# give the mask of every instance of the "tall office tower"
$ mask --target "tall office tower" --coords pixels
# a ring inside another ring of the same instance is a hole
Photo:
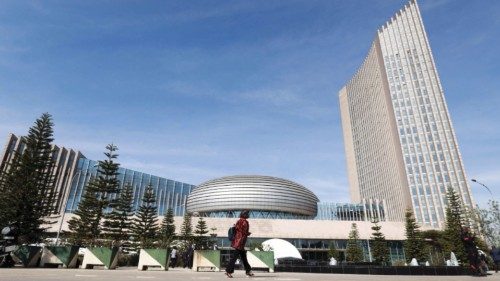
[[[417,3],[412,0],[399,11],[385,24],[377,32],[368,54],[363,63],[351,80],[340,90],[339,96],[351,198],[355,202],[371,198],[386,200],[386,214],[389,220],[403,220],[405,209],[412,208],[418,223],[435,227],[443,227],[445,221],[446,189],[450,186],[459,193],[465,205],[469,208],[475,205],[465,175],[463,164],[438,75]]]

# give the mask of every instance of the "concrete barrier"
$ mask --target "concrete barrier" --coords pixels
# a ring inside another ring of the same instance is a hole
[[[75,268],[77,263],[79,246],[47,246],[43,248],[42,256],[40,263],[40,267],[45,267],[48,265],[61,265],[66,268]]]
[[[95,247],[93,248],[87,248],[85,252],[84,257],[82,264],[82,269],[91,269],[95,266],[104,266],[105,269],[115,269],[118,261],[119,248],[114,247],[114,248]]]
[[[247,254],[247,259],[249,263],[252,268],[265,268],[269,270],[269,272],[274,272],[274,252],[272,251],[248,251]]]
[[[216,271],[220,271],[220,251],[218,250],[195,250],[194,252],[193,261],[193,265],[192,269],[195,271],[199,271],[200,268],[210,268],[210,270]]]
[[[37,246],[33,246],[21,245],[17,250],[13,252],[12,256],[13,258],[16,262],[20,262],[22,263],[24,267],[36,267],[41,256],[42,251],[42,247]]]
[[[138,270],[145,270],[151,267],[159,267],[163,270],[167,271],[169,267],[170,253],[172,251],[165,249],[140,249],[140,252],[138,266]]]

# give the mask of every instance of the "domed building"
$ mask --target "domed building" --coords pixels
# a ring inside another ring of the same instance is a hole
[[[393,260],[404,259],[401,241],[404,237],[404,222],[387,222],[384,218],[383,204],[369,200],[353,204],[321,202],[315,194],[305,187],[292,181],[276,177],[255,175],[236,175],[213,179],[202,183],[193,189],[186,199],[186,212],[199,219],[204,218],[205,224],[213,231],[209,235],[214,237],[212,241],[222,250],[221,256],[226,262],[229,258],[230,242],[227,237],[228,230],[237,220],[242,210],[250,210],[250,229],[251,235],[246,246],[251,248],[270,239],[278,238],[286,241],[295,247],[305,260],[327,260],[328,250],[332,243],[343,253],[347,246],[347,239],[354,221],[358,227],[359,235],[366,260],[369,260],[369,240],[372,234],[372,220],[377,220],[384,230],[384,234],[390,245],[390,253]],[[184,219],[180,218],[177,223],[179,229]]]
[[[210,180],[201,184],[192,191],[187,199],[187,212],[203,217],[224,218],[238,217],[241,211],[246,209],[250,211],[250,217],[254,218],[283,219],[312,219],[316,216],[319,200],[316,195],[305,187],[292,181],[275,177],[250,175],[239,175],[235,176],[229,176]]]

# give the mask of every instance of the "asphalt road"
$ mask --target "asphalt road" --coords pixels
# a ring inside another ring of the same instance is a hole
[[[185,269],[178,268],[172,269],[166,272],[157,270],[145,271],[139,271],[134,268],[122,268],[115,270],[103,270],[97,269],[93,270],[75,269],[52,269],[30,268],[16,268],[8,269],[0,268],[0,281],[13,281],[47,281],[58,280],[81,281],[115,280],[119,281],[136,280],[161,280],[176,281],[199,280],[227,280],[223,272],[195,272]],[[463,276],[404,276],[370,275],[328,274],[292,273],[278,273],[256,272],[254,277],[250,278],[246,278],[244,271],[236,271],[233,279],[255,279],[259,281],[267,280],[272,281],[339,281],[343,280],[348,281],[366,280],[383,281],[401,281],[402,279],[412,281],[428,280],[429,281],[444,281],[477,280],[479,277]],[[483,280],[496,280],[500,281],[500,273],[493,273]]]

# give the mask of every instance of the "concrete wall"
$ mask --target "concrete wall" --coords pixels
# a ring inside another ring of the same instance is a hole
[[[347,239],[353,222],[349,221],[302,220],[283,220],[261,219],[253,219],[249,218],[251,237],[258,238],[273,238],[306,239]],[[237,218],[204,218],[210,233],[212,233],[211,228],[217,228],[215,233],[219,237],[227,237],[227,229],[237,222]],[[380,222],[383,232],[388,240],[405,240],[404,227],[404,222]],[[359,231],[360,239],[369,239],[372,232],[371,227],[373,223],[362,221],[356,221]],[[176,231],[180,232],[183,217],[175,217]],[[71,214],[66,214],[64,223],[62,229],[67,231],[67,222],[75,215]],[[56,232],[59,226],[58,224],[52,224],[49,231]],[[193,228],[197,225],[198,218],[193,216],[192,221]],[[159,217],[160,222],[163,217]]]

